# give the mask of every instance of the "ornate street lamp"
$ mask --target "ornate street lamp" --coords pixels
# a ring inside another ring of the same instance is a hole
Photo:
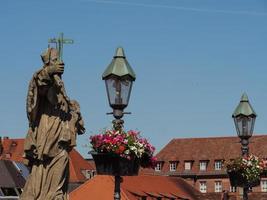
[[[124,121],[121,119],[124,114],[131,114],[127,112],[123,112],[128,105],[130,97],[133,80],[135,82],[136,76],[133,70],[127,60],[125,56],[123,47],[117,48],[114,56],[111,62],[106,69],[102,75],[102,79],[105,80],[107,94],[110,106],[113,110],[113,112],[107,114],[113,114],[115,120],[113,120],[113,127],[116,131],[122,129]]]
[[[249,102],[247,95],[244,93],[242,96],[239,104],[235,110],[232,116],[234,120],[235,125],[237,132],[237,134],[241,140],[242,148],[241,146],[242,154],[243,156],[248,155],[249,151],[248,145],[249,143],[249,138],[252,136],[254,127],[255,120],[257,115],[256,114]]]
[[[135,73],[126,59],[123,48],[119,47],[116,52],[111,62],[106,69],[102,75],[102,79],[105,80],[107,94],[110,107],[113,109],[113,112],[107,114],[113,114],[115,120],[113,120],[113,126],[114,130],[118,131],[122,131],[124,121],[121,119],[124,114],[130,114],[123,111],[128,105],[130,97],[132,85],[136,78]],[[117,162],[114,166],[114,168],[120,169],[112,173],[115,177],[114,200],[120,200],[120,184],[122,180],[121,176],[126,175],[134,175],[138,173],[139,165],[134,162],[124,161],[120,160],[114,161],[111,162]],[[117,168],[115,165],[118,165]]]
[[[123,113],[123,110],[127,107],[130,97],[132,85],[133,81],[135,81],[136,77],[134,72],[130,65],[126,59],[123,48],[119,47],[117,49],[112,61],[104,72],[101,79],[105,80],[108,99],[110,105],[112,109],[113,107],[113,116],[117,119],[121,119],[125,113]]]
[[[248,148],[249,142],[249,138],[252,136],[254,127],[255,120],[257,115],[256,114],[249,102],[247,95],[244,93],[242,96],[239,104],[232,115],[232,117],[234,121],[238,136],[241,140],[240,142],[242,146],[241,147],[242,156],[248,156],[249,152],[249,146]],[[250,186],[246,185],[243,188],[243,198],[244,200],[248,200],[248,193],[249,187]]]

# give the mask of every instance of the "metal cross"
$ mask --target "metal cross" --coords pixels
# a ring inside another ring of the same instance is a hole
[[[48,40],[48,43],[56,43],[56,47],[59,53],[59,57],[60,61],[62,61],[63,51],[63,44],[73,44],[74,42],[74,40],[70,39],[64,39],[63,34],[64,33],[60,33],[60,36],[57,38],[53,38]]]

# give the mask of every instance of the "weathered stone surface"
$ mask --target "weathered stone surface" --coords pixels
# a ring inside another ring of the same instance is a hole
[[[20,199],[23,200],[63,200],[68,199],[67,194],[69,171],[69,152],[76,144],[76,134],[83,134],[85,130],[83,121],[80,112],[80,108],[78,102],[68,99],[61,76],[64,71],[64,63],[59,60],[58,51],[53,48],[48,48],[45,53],[41,54],[44,65],[41,69],[34,74],[32,80],[30,81],[27,99],[27,114],[29,121],[29,130],[26,137],[24,146],[25,158],[25,162],[31,169],[31,173],[27,181]]]

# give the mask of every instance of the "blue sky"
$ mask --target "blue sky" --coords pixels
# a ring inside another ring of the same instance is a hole
[[[0,135],[18,138],[24,137],[28,129],[28,125],[25,109],[25,101],[29,81],[33,73],[42,66],[40,54],[47,46],[47,42],[49,38],[58,36],[59,32],[64,32],[65,37],[74,39],[74,45],[65,45],[63,58],[66,65],[64,76],[65,85],[70,98],[77,99],[80,103],[87,130],[86,134],[78,139],[78,149],[85,157],[90,148],[84,146],[88,143],[89,136],[105,127],[111,127],[112,116],[105,115],[110,109],[107,100],[104,83],[101,79],[101,75],[113,57],[116,47],[120,46],[124,48],[128,60],[137,75],[133,88],[129,105],[126,111],[132,111],[131,115],[125,116],[125,129],[137,129],[141,131],[143,136],[149,139],[159,150],[173,138],[221,136],[235,136],[236,134],[231,116],[243,92],[247,92],[251,103],[258,115],[255,126],[255,134],[267,134],[267,2],[263,0],[227,0],[223,1],[205,0],[78,0],[37,1],[2,0],[0,4],[1,43],[0,52],[1,63],[0,82],[0,93],[1,97],[0,112]]]

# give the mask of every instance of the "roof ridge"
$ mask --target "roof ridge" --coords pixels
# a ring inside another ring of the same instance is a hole
[[[69,163],[70,161],[69,166],[69,171],[72,171],[74,173],[72,174],[75,175],[75,181],[79,180],[78,177],[77,173],[71,161],[71,159],[69,159]],[[74,177],[73,175],[72,179],[74,179]]]
[[[77,187],[73,190],[70,192],[73,193],[77,190],[81,188],[83,188],[87,186],[87,184],[85,184],[89,181],[92,181],[92,179],[89,179],[82,184]]]
[[[200,139],[218,139],[233,138],[238,138],[238,136],[234,135],[236,136],[232,135],[234,136],[212,136],[208,137],[210,136],[204,137],[189,137],[181,138],[183,137],[179,138],[174,138],[171,140],[185,140]],[[252,135],[252,139],[254,137],[259,137],[266,136],[267,138],[267,134],[255,134],[257,135]]]
[[[82,184],[76,188],[72,191],[70,192],[72,193],[81,188],[83,188],[87,186],[89,184],[94,184],[91,182],[96,182],[96,180],[97,176],[101,176],[102,175],[96,175],[92,178],[87,180]],[[105,176],[107,176],[106,174]],[[111,181],[113,181],[112,179]]]
[[[125,190],[122,186],[121,188],[121,195],[122,193],[121,198],[122,196],[126,199],[124,200],[130,200],[127,195],[126,196]],[[114,182],[114,184],[115,184],[115,183]]]

